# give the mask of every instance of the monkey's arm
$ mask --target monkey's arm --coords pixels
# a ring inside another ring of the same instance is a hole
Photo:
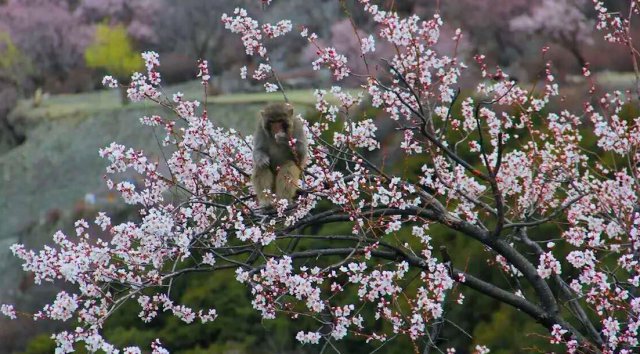
[[[268,145],[267,138],[262,130],[257,130],[254,136],[253,158],[254,162],[254,166],[258,168],[264,168],[270,165],[270,160],[268,150]]]
[[[295,152],[297,159],[297,163],[302,166],[305,164],[308,156],[308,143],[307,138],[304,132],[303,126],[303,122],[301,120],[296,118],[294,122],[293,136],[296,140],[295,148]]]

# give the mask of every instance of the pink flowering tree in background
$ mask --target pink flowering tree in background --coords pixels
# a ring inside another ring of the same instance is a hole
[[[83,24],[80,18],[73,14],[73,10],[67,1],[33,0],[9,0],[0,7],[0,31],[8,32],[14,42],[18,45],[20,50],[42,71],[55,73],[62,76],[69,72],[73,68],[79,66],[83,61],[84,48],[90,43],[92,36],[92,30]]]
[[[361,29],[357,29],[354,33],[354,22],[350,19],[344,19],[333,23],[330,29],[331,40],[326,43],[327,41],[320,39],[310,41],[304,50],[301,60],[308,62],[316,60],[318,51],[325,47],[331,46],[339,53],[345,56],[349,63],[350,70],[359,73],[363,73],[367,71],[368,61],[360,59],[363,54],[363,47],[366,52],[376,51],[376,60],[389,59],[395,54],[395,49],[392,44],[386,42],[376,43],[372,35],[366,33]],[[359,78],[353,79],[357,82]],[[375,45],[379,46],[376,49]]]
[[[353,65],[336,48],[323,46],[317,35],[286,20],[262,25],[239,9],[221,18],[226,28],[239,35],[247,53],[260,62],[252,73],[245,68],[241,75],[263,81],[267,92],[283,89],[269,60],[269,39],[289,34],[295,28],[317,48],[317,56],[311,64],[315,70],[328,70],[337,83],[329,90],[315,90],[317,120],[306,120],[311,156],[293,206],[282,200],[269,215],[258,209],[249,180],[252,167],[252,138],[216,125],[200,102],[187,100],[178,92],[167,98],[161,93],[158,54],[145,52],[146,72],[133,75],[127,94],[132,101],[153,101],[174,113],[141,117],[141,124],[163,130],[168,156],[162,161],[113,142],[99,152],[108,161],[106,185],[118,191],[126,203],[140,206],[140,221],[115,224],[102,212],[94,221],[77,220],[75,235],[54,234],[55,246],[33,252],[18,244],[11,248],[38,283],[61,279],[74,285],[74,291],[61,291],[34,319],[77,320],[77,328],[54,335],[59,353],[71,352],[75,342],[84,342],[89,351],[140,353],[141,348],[114,348],[100,334],[106,320],[128,301],[139,303],[141,321],[149,322],[161,312],[170,312],[186,323],[216,321],[215,302],[204,308],[190,308],[170,296],[174,278],[197,272],[235,272],[236,279],[251,290],[253,307],[267,320],[279,316],[312,318],[318,325],[301,329],[295,338],[303,344],[330,345],[350,335],[382,346],[399,335],[411,339],[417,352],[456,352],[437,340],[447,301],[465,307],[463,292],[476,291],[519,310],[548,331],[548,341],[568,353],[637,353],[640,321],[639,206],[640,118],[621,119],[623,107],[638,104],[636,93],[612,92],[585,102],[582,113],[553,108],[553,104],[562,104],[550,62],[538,88],[515,84],[503,70],[488,68],[481,54],[471,63],[463,63],[452,53],[438,53],[432,49],[440,42],[460,42],[461,30],[452,37],[440,36],[443,20],[437,12],[425,20],[413,15],[402,17],[367,0],[359,0],[360,6],[378,25],[376,32],[357,36],[364,65]],[[356,112],[366,99],[392,121],[402,138],[398,145],[404,156],[424,158],[417,180],[368,160],[365,153],[382,149],[374,121]],[[488,260],[518,285],[513,290],[480,278],[438,240],[444,229],[485,246]],[[596,0],[597,25],[609,41],[629,47],[634,64],[638,56],[630,37],[630,19],[639,12],[635,4],[626,15],[610,13]],[[471,64],[480,72],[475,92],[462,94],[456,83]],[[340,83],[347,78],[358,78],[367,97],[342,90]],[[318,236],[313,228],[336,223],[348,224],[348,231]],[[382,64],[374,58],[382,43],[395,47],[396,55]],[[128,170],[138,172],[145,180],[141,188],[117,177]],[[198,75],[206,88],[209,77],[207,62],[201,61]],[[534,238],[536,228],[553,224],[555,232]],[[6,303],[0,310],[11,318],[22,314]],[[90,222],[109,235],[102,238],[90,232]],[[154,353],[164,353],[160,338],[150,344]],[[105,77],[106,86],[119,87],[114,78]],[[490,349],[478,344],[475,353],[488,353]],[[398,237],[401,230],[410,230],[410,237]]]
[[[115,0],[103,1],[85,0],[81,1],[65,0],[8,0],[0,3],[0,32],[6,32],[35,69],[30,75],[35,87],[44,85],[47,90],[60,91],[92,88],[92,82],[72,82],[74,81],[91,80],[84,71],[84,51],[95,39],[96,28],[97,24],[120,25],[125,26],[129,35],[135,40],[137,45],[153,43],[156,39],[154,33],[161,2],[152,0],[121,1]]]
[[[588,19],[585,13],[590,3],[588,0],[563,0],[559,1],[549,0],[543,0],[542,3],[532,9],[530,13],[513,18],[510,22],[510,26],[511,30],[540,35],[548,40],[556,42],[571,52],[582,68],[586,65],[586,60],[580,48],[593,43],[593,30],[594,22]]]
[[[138,0],[134,1],[118,0],[82,0],[74,11],[76,15],[84,22],[89,23],[100,23],[106,21],[111,25],[115,25],[120,24],[126,26],[128,32],[135,40],[143,42],[155,42],[157,39],[154,33],[154,28],[155,22],[161,12],[162,2],[153,0]]]
[[[473,52],[492,53],[492,61],[505,66],[523,56],[525,48],[515,34],[510,28],[510,19],[525,13],[539,1],[532,0],[494,0],[488,1],[466,0],[459,0],[454,2],[440,2],[444,16],[452,27],[459,27],[468,34],[470,43],[477,47]],[[416,6],[415,10],[425,15],[433,11],[427,4],[439,2],[425,2]]]

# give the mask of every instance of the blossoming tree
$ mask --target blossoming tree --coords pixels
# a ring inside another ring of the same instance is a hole
[[[571,52],[581,66],[586,65],[586,60],[581,51],[581,46],[592,44],[591,30],[593,26],[582,10],[589,6],[589,1],[585,0],[571,1],[552,1],[544,0],[541,4],[533,9],[531,14],[523,15],[513,18],[510,22],[510,28],[516,31],[520,31],[533,34],[538,33],[542,33],[547,40],[551,40],[558,43]]]
[[[36,252],[15,244],[12,249],[39,283],[61,279],[75,285],[75,292],[62,292],[33,319],[77,320],[78,328],[53,335],[60,353],[72,352],[75,342],[84,342],[89,351],[140,353],[140,348],[115,348],[100,335],[106,319],[128,301],[139,303],[141,321],[148,322],[165,310],[187,323],[216,321],[216,308],[191,308],[172,299],[171,290],[174,278],[196,272],[235,272],[237,280],[251,289],[253,307],[266,319],[304,316],[317,321],[317,328],[303,328],[295,337],[302,343],[329,345],[351,335],[382,345],[397,336],[407,336],[418,352],[456,352],[439,341],[445,301],[455,295],[458,306],[465,306],[462,291],[476,291],[519,310],[548,330],[548,340],[565,352],[629,353],[638,351],[640,255],[639,230],[640,118],[626,120],[620,117],[624,106],[638,104],[636,92],[612,92],[585,102],[583,112],[550,109],[552,103],[563,104],[549,63],[540,84],[529,89],[514,82],[501,69],[489,70],[482,55],[474,57],[479,75],[476,91],[464,98],[456,84],[467,67],[454,53],[438,53],[431,48],[440,41],[460,41],[460,31],[452,38],[439,38],[443,21],[437,13],[425,21],[416,16],[400,17],[394,11],[360,0],[361,7],[377,24],[377,31],[359,38],[365,72],[354,72],[345,56],[319,42],[317,36],[301,26],[299,33],[317,47],[316,70],[330,70],[337,84],[328,91],[315,90],[319,120],[306,122],[311,155],[293,207],[282,199],[270,214],[258,208],[249,179],[252,167],[251,138],[216,125],[200,102],[185,100],[179,92],[168,98],[161,95],[158,54],[143,53],[147,71],[133,75],[127,94],[132,101],[150,100],[171,110],[174,115],[141,117],[141,124],[164,129],[169,155],[161,164],[135,150],[113,143],[99,152],[109,161],[107,185],[121,193],[125,202],[139,206],[141,221],[115,224],[102,212],[93,222],[110,236],[102,239],[89,234],[89,221],[77,220],[75,235],[54,234],[55,245]],[[283,90],[269,60],[268,39],[286,35],[295,28],[289,20],[260,25],[241,8],[221,17],[226,29],[239,34],[248,54],[263,62],[251,75],[265,83],[266,91]],[[374,121],[353,112],[366,98],[392,120],[404,137],[398,146],[406,156],[421,156],[425,159],[418,180],[395,174],[366,158],[364,152],[381,149]],[[489,261],[514,280],[515,291],[482,279],[444,247],[435,250],[439,234],[434,229],[445,229],[485,246]],[[635,64],[638,54],[629,35],[631,17],[639,13],[634,0],[627,15],[609,13],[600,1],[594,1],[598,27],[611,42],[627,46]],[[315,226],[346,222],[350,232],[318,236],[309,230]],[[388,42],[396,48],[396,56],[381,63],[375,59],[376,42]],[[338,85],[349,76],[359,78],[367,95],[353,95]],[[117,174],[131,170],[143,176],[143,188],[118,179]],[[542,238],[532,232],[546,223],[554,225],[556,231]],[[209,78],[206,61],[199,62],[199,75],[205,88]],[[20,314],[11,305],[2,305],[2,312],[12,318]],[[150,344],[154,353],[164,353],[160,338]],[[411,238],[396,237],[402,229],[410,229]],[[118,87],[114,78],[104,77],[106,86]],[[490,349],[478,344],[476,353],[487,353]],[[587,66],[583,75],[592,80]],[[585,137],[597,142],[588,146]]]

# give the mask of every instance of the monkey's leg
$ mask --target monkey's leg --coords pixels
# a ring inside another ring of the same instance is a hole
[[[280,166],[278,172],[277,171],[275,190],[276,196],[280,199],[286,199],[290,201],[294,198],[298,189],[298,182],[300,178],[302,170],[292,161],[289,161]]]
[[[252,176],[252,183],[257,196],[258,202],[261,207],[266,207],[272,205],[272,197],[271,195],[275,176],[272,171],[268,168],[259,168],[255,167]]]

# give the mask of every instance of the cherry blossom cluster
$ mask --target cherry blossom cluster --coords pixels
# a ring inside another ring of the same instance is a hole
[[[104,77],[102,81],[103,86],[111,88],[117,88],[118,86],[118,82],[116,79],[109,75],[108,75]]]
[[[156,81],[152,82],[150,78],[140,73],[135,73],[131,76],[129,87],[127,90],[127,95],[129,99],[133,102],[138,102],[143,101],[148,98],[153,99],[157,99],[162,95],[156,87],[159,82],[159,75]]]
[[[267,64],[270,60],[263,39],[273,39],[284,35],[292,30],[292,22],[289,20],[281,20],[274,25],[266,23],[261,26],[256,20],[250,17],[245,9],[239,8],[234,9],[234,16],[223,14],[221,19],[227,29],[234,33],[240,34],[247,55],[253,56],[257,54],[261,58],[267,62],[267,63],[261,63],[251,76],[256,80],[263,81],[275,75],[271,65]],[[266,92],[274,92],[278,90],[279,84],[267,82],[263,84]],[[247,66],[241,67],[241,79],[247,79]],[[262,5],[268,5],[271,1],[264,1]]]
[[[621,14],[609,12],[609,10],[605,7],[603,2],[598,0],[593,0],[593,2],[597,16],[596,29],[606,32],[604,39],[613,43],[621,43],[626,45],[630,44],[630,36],[629,32],[630,22],[630,18],[623,18]],[[631,2],[631,12],[629,16],[639,11],[638,7],[635,2]]]
[[[15,309],[13,306],[14,305],[2,304],[0,307],[0,312],[11,319],[16,319],[17,317]]]
[[[538,274],[544,279],[549,278],[553,274],[561,274],[561,265],[559,261],[555,259],[552,253],[543,253],[540,258],[538,269]]]
[[[142,57],[145,62],[145,66],[147,70],[147,76],[151,84],[155,86],[159,85],[161,80],[159,72],[157,70],[160,64],[159,59],[159,55],[155,52],[150,51],[142,53]]]
[[[339,54],[334,47],[328,47],[318,51],[319,58],[313,62],[313,70],[320,70],[321,66],[325,66],[331,70],[332,74],[336,80],[341,80],[349,76],[352,70],[347,66],[347,58],[343,54]]]
[[[376,127],[371,119],[367,119],[356,123],[351,123],[349,127],[347,127],[348,134],[336,133],[334,136],[334,145],[339,146],[352,144],[357,147],[364,148],[370,151],[377,149],[380,145],[379,141],[375,137]]]
[[[292,258],[285,256],[284,258],[277,260],[272,259],[268,261],[263,269],[251,276],[246,272],[239,270],[237,273],[237,279],[241,282],[245,282],[249,280],[253,283],[252,290],[254,297],[253,304],[255,308],[261,311],[264,318],[275,318],[276,312],[276,302],[272,301],[284,294],[290,294],[300,300],[304,300],[308,309],[316,313],[319,313],[326,308],[320,297],[320,289],[315,285],[323,282],[323,277],[319,275],[320,269],[316,268],[312,269],[308,272],[301,268],[302,273],[298,274],[293,273]]]
[[[225,13],[222,16],[222,21],[224,24],[226,29],[229,29],[233,33],[237,33],[242,35],[241,39],[246,51],[246,54],[251,55],[258,54],[262,57],[266,57],[267,51],[262,42],[263,35],[259,23],[248,15],[246,9],[236,8],[233,14],[236,16],[230,16]]]
[[[280,20],[276,25],[266,24],[262,25],[262,31],[266,38],[275,38],[284,35],[292,30],[292,24],[290,20]]]
[[[205,60],[199,60],[198,63],[198,72],[197,77],[201,78],[202,82],[202,83],[205,87],[210,79],[208,64],[209,63]]]
[[[371,52],[375,52],[375,40],[372,34],[367,37],[362,39],[361,50],[363,54],[369,53]]]
[[[319,343],[321,338],[322,338],[320,334],[316,332],[305,332],[301,331],[297,333],[296,338],[300,343],[305,344],[317,344]]]

